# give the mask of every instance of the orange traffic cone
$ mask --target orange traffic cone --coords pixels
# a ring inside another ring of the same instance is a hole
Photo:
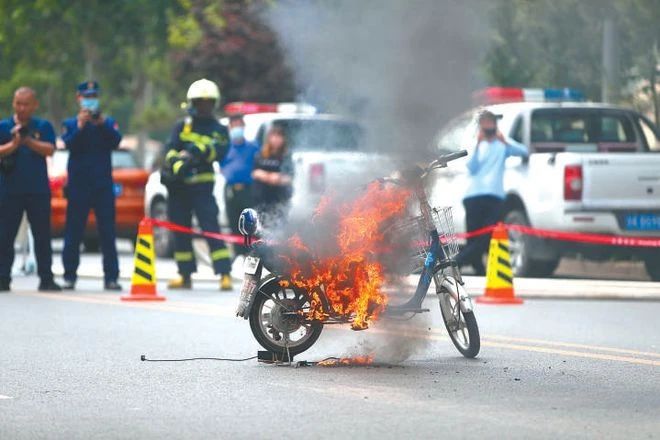
[[[134,272],[132,278],[130,294],[122,296],[120,300],[129,301],[163,301],[167,298],[157,295],[156,286],[155,255],[154,249],[153,228],[151,220],[145,218],[139,223],[138,235],[135,246]]]
[[[510,259],[508,234],[506,229],[502,223],[498,223],[493,231],[490,243],[487,267],[487,280],[484,295],[476,299],[477,303],[492,304],[522,304],[523,300],[515,296],[513,284],[513,274]]]

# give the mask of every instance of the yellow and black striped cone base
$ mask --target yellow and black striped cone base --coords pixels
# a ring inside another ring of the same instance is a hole
[[[523,304],[523,299],[515,297],[513,282],[513,275],[510,258],[508,233],[502,224],[498,224],[493,231],[490,243],[487,267],[487,281],[484,295],[476,299],[477,303],[494,304]]]
[[[153,234],[153,226],[151,220],[147,219],[143,219],[140,223],[135,248],[134,270],[132,278],[130,295],[121,296],[121,299],[127,301],[164,301],[166,298],[157,294],[156,283],[155,256]]]

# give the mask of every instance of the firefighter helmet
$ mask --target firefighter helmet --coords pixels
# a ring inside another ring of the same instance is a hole
[[[189,102],[195,99],[211,99],[216,101],[216,102],[220,100],[221,95],[218,86],[214,82],[207,79],[201,79],[192,83],[188,89],[186,98]]]

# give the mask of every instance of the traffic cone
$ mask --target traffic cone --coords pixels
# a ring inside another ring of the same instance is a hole
[[[167,298],[157,295],[156,286],[155,255],[154,249],[153,228],[151,220],[145,218],[140,222],[135,247],[134,272],[132,277],[130,294],[122,296],[120,300],[129,301],[163,301]]]
[[[509,242],[507,230],[502,223],[498,223],[492,233],[489,249],[487,268],[487,280],[484,295],[476,299],[477,303],[492,304],[522,304],[523,300],[515,296],[513,284],[513,274],[510,259]]]

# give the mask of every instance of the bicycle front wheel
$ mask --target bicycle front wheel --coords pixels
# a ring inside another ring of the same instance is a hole
[[[468,358],[473,358],[477,356],[480,350],[480,335],[476,319],[473,312],[462,312],[460,305],[459,294],[456,280],[452,280],[452,282],[443,284],[439,289],[438,296],[441,312],[445,326],[454,345],[462,355]]]

